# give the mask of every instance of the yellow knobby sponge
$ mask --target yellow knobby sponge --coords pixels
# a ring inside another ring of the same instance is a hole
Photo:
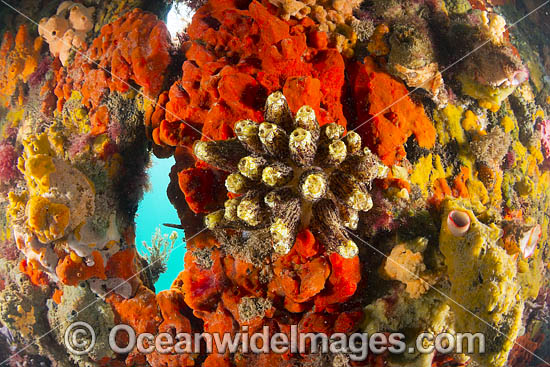
[[[69,223],[70,215],[70,211],[68,207],[62,204],[54,203],[45,198],[36,195],[29,200],[26,207],[26,211],[28,219],[27,224],[29,228],[43,244],[63,237],[66,229]]]

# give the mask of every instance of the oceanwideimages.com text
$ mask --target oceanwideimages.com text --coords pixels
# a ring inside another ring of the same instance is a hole
[[[301,354],[318,353],[347,354],[351,360],[358,361],[365,360],[369,354],[382,354],[388,352],[392,354],[413,353],[431,353],[435,351],[440,354],[459,353],[485,353],[485,339],[482,333],[442,333],[435,335],[431,333],[420,333],[411,344],[402,333],[358,333],[350,334],[336,333],[329,335],[321,333],[299,333],[297,325],[291,325],[289,334],[279,332],[271,333],[268,326],[264,326],[261,331],[251,333],[245,325],[241,331],[234,333],[179,333],[175,335],[168,333],[160,333],[156,335],[149,333],[136,333],[130,325],[120,324],[111,329],[109,336],[109,345],[113,352],[124,355],[135,349],[144,354],[157,352],[163,354],[187,354],[204,352],[231,353],[297,353]],[[72,354],[82,355],[89,353],[95,345],[96,336],[92,327],[84,322],[74,322],[65,331],[65,344]]]

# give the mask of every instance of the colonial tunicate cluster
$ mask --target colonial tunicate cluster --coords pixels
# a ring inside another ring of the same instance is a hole
[[[280,254],[287,254],[293,246],[298,231],[309,226],[330,251],[336,251],[345,258],[354,257],[358,251],[357,245],[351,238],[347,231],[357,229],[359,213],[368,211],[374,206],[368,189],[373,179],[386,177],[387,169],[369,149],[361,147],[361,138],[353,131],[346,133],[341,125],[330,123],[320,127],[313,108],[303,105],[293,117],[284,95],[278,91],[268,96],[265,108],[265,121],[258,124],[250,120],[236,122],[235,129],[236,138],[222,141],[197,141],[194,145],[194,153],[198,158],[215,167],[230,173],[225,182],[227,190],[237,196],[226,201],[225,208],[207,215],[204,221],[209,229],[216,230],[227,228],[252,229],[269,228],[274,250]]]

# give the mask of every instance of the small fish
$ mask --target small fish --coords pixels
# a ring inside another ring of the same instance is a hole
[[[163,223],[163,227],[164,226],[177,229],[184,229],[184,227],[182,225],[178,224]]]

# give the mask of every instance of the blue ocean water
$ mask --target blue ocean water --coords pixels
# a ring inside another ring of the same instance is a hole
[[[159,292],[170,288],[172,282],[183,269],[183,260],[186,249],[182,240],[184,237],[184,231],[176,229],[162,226],[163,223],[179,224],[180,222],[176,210],[171,204],[167,196],[166,192],[169,182],[169,173],[171,168],[175,162],[173,157],[166,159],[159,159],[153,156],[152,159],[152,165],[148,172],[150,180],[151,190],[145,194],[139,205],[136,218],[136,245],[139,252],[144,253],[143,241],[151,244],[151,238],[159,226],[162,234],[169,234],[175,231],[179,234],[175,244],[167,264],[167,271],[163,273],[155,284],[156,291]]]

